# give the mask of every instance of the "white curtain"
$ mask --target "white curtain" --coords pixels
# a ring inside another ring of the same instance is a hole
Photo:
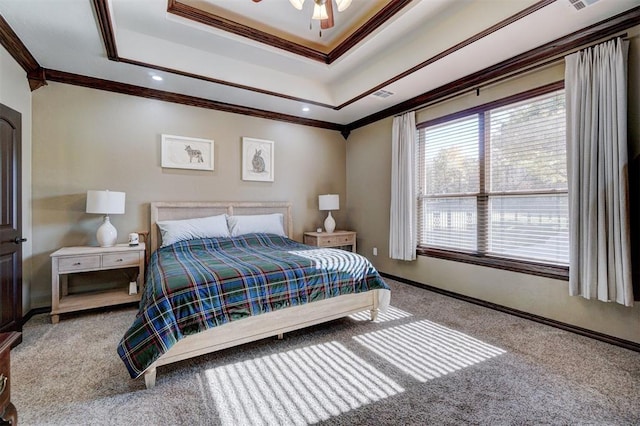
[[[613,301],[628,306],[633,306],[633,294],[631,272],[627,137],[627,69],[628,43],[619,38],[581,51],[566,57],[565,80],[566,94],[570,229],[570,294],[603,301]]]
[[[416,161],[415,157],[416,145],[416,135],[415,112],[411,112],[394,117],[392,133],[392,160],[390,224],[389,256],[393,259],[410,261],[416,259],[416,196],[415,192],[416,184]]]

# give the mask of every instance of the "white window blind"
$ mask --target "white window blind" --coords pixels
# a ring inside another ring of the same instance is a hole
[[[479,149],[478,116],[471,116],[427,128],[420,132],[418,153],[419,163],[419,180],[421,197],[418,203],[419,216],[418,237],[419,244],[448,249],[457,249],[465,251],[475,251],[477,243],[477,218],[476,197],[479,192]]]
[[[568,212],[564,91],[560,91],[491,110],[487,114],[490,132],[486,148],[488,152],[489,190],[489,242],[487,252],[495,255],[560,264],[568,264]]]
[[[490,192],[550,191],[555,190],[567,191],[566,154],[564,91],[550,94],[491,110],[486,115],[490,127],[489,143],[485,146],[489,154]]]
[[[496,107],[477,108],[471,114],[432,124],[418,125],[419,215],[418,246],[466,252],[482,255],[560,265],[568,264],[568,209],[567,188],[564,90],[557,91]]]

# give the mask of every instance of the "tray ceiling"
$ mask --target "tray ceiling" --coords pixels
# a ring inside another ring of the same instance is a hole
[[[421,95],[502,63],[510,59],[639,6],[640,0],[600,0],[578,11],[568,0],[415,0],[411,1],[355,0],[345,12],[335,12],[335,27],[319,33],[316,21],[309,30],[312,0],[307,0],[302,12],[294,9],[287,0],[174,0],[0,0],[0,13],[40,65],[55,75],[77,75],[194,98],[220,105],[343,126],[372,116]],[[371,95],[381,90],[392,94],[385,97]]]

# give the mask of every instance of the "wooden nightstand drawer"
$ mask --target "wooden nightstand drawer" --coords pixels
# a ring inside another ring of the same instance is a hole
[[[355,235],[351,235],[347,236],[338,236],[334,239],[336,244],[340,244],[349,245],[354,243],[355,241]]]
[[[106,268],[111,267],[138,266],[140,258],[138,253],[115,253],[113,254],[104,254],[102,257],[102,266]]]
[[[92,255],[90,256],[65,257],[59,258],[58,268],[60,272],[77,271],[86,269],[90,269],[99,268],[101,263],[101,255]]]
[[[336,247],[351,246],[352,251],[356,252],[356,232],[352,231],[336,231],[332,233],[310,232],[304,232],[304,244],[320,247]]]
[[[336,237],[329,237],[325,238],[322,238],[318,240],[318,245],[321,246],[334,246],[341,243],[342,242],[340,238]]]

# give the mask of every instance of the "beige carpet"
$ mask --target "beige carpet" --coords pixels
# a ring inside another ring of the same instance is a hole
[[[23,343],[12,351],[12,400],[18,409],[20,425],[168,425],[353,424],[536,425],[541,424],[640,425],[640,354],[410,286],[387,280],[392,288],[392,309],[373,324],[362,314],[286,335],[283,341],[268,339],[159,369],[156,388],[145,391],[143,381],[130,379],[114,348],[136,314],[132,308],[63,317],[59,324],[51,325],[46,315],[35,316],[25,325]]]

